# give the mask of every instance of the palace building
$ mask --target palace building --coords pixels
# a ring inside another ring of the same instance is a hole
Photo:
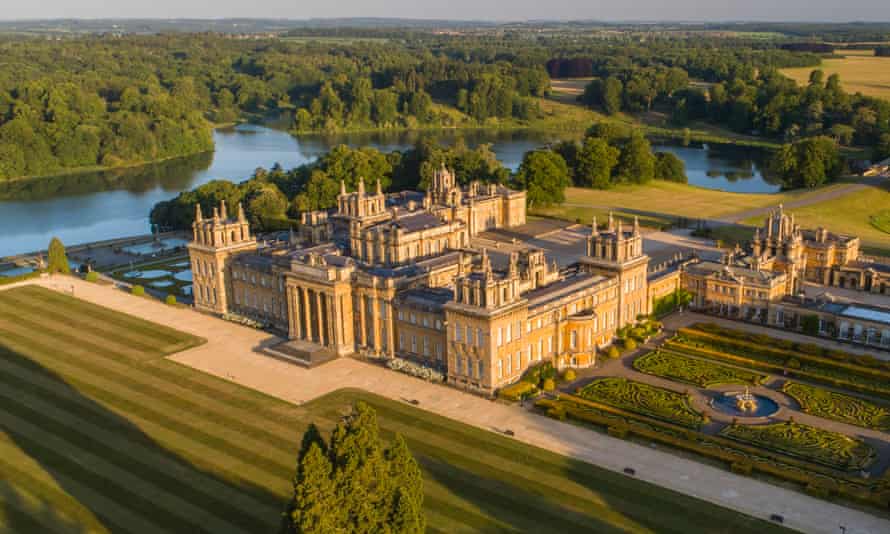
[[[488,394],[517,380],[528,367],[547,360],[559,368],[592,366],[599,350],[612,344],[618,330],[651,313],[656,301],[682,291],[690,295],[692,309],[759,323],[776,323],[792,316],[788,298],[797,298],[803,280],[882,293],[888,292],[890,269],[859,257],[859,239],[822,230],[804,231],[779,207],[756,232],[749,252],[737,248],[716,262],[680,255],[651,268],[637,220],[631,226],[611,218],[601,229],[594,219],[582,258],[561,270],[540,250],[529,248],[512,253],[496,267],[487,250],[472,246],[471,239],[487,230],[520,226],[526,222],[526,193],[495,184],[458,185],[452,173],[443,168],[434,175],[428,191],[384,194],[378,181],[372,193],[359,181],[357,191],[348,192],[343,184],[334,209],[302,214],[300,228],[286,240],[260,244],[252,234],[241,205],[230,218],[223,203],[207,218],[197,206],[190,250],[195,307],[206,312],[250,318],[286,334],[287,341],[275,348],[275,354],[309,365],[356,353],[406,358],[443,371],[452,385]],[[846,323],[838,321],[838,330],[846,332]]]
[[[486,230],[519,226],[526,222],[526,193],[495,184],[472,184],[462,189],[451,172],[443,168],[436,173],[427,192],[384,194],[378,182],[373,192],[366,191],[362,180],[354,193],[342,186],[335,210],[303,213],[300,229],[285,242],[259,243],[251,233],[242,208],[230,219],[223,203],[206,219],[197,206],[190,249],[195,307],[206,312],[247,317],[287,333],[288,342],[279,348],[281,353],[309,364],[359,352],[415,360],[443,370],[453,384],[487,394],[515,380],[531,365],[547,360],[560,367],[592,365],[598,349],[611,344],[616,330],[649,312],[650,299],[647,293],[647,258],[643,253],[639,224],[628,226],[610,220],[605,229],[591,234],[584,260],[561,272],[539,249],[511,253],[505,265],[494,266],[486,250],[472,249],[470,239]]]

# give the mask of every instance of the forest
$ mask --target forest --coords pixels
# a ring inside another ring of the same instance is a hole
[[[240,39],[218,34],[101,35],[55,40],[9,37],[0,40],[0,179],[57,174],[72,169],[131,165],[212,150],[212,125],[284,117],[293,132],[470,127],[531,126],[541,114],[542,98],[549,93],[551,77],[593,76],[582,102],[608,114],[667,110],[677,129],[695,121],[705,121],[742,133],[793,143],[812,136],[828,136],[841,145],[883,146],[890,131],[890,103],[844,92],[836,75],[825,79],[817,71],[806,88],[777,73],[777,68],[817,66],[821,57],[811,51],[784,50],[779,42],[699,36],[693,39],[654,36],[648,39],[568,39],[558,35],[531,37],[526,33],[438,35],[431,32],[387,30],[386,37],[322,40],[306,37]]]

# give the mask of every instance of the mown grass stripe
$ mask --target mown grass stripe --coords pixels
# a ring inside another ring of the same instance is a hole
[[[292,469],[293,458],[292,453],[281,452],[277,461],[269,456],[271,451],[269,445],[256,445],[267,453],[261,455],[253,450],[242,447],[244,440],[238,440],[239,429],[216,425],[217,432],[231,434],[229,439],[208,433],[188,424],[166,416],[163,411],[156,410],[145,403],[153,401],[150,396],[141,397],[145,402],[140,404],[132,399],[104,391],[102,386],[120,390],[122,394],[127,394],[127,388],[130,384],[121,385],[102,379],[93,373],[84,378],[91,382],[83,382],[69,375],[63,375],[68,383],[92,398],[106,402],[111,406],[117,406],[128,416],[153,426],[161,425],[170,431],[177,433],[185,439],[199,443],[212,450],[215,456],[231,457],[237,465],[245,464],[267,473],[274,478],[278,477],[283,469]],[[188,421],[188,414],[180,412],[174,416]],[[296,441],[289,446],[293,451],[296,447]],[[138,413],[145,414],[145,417],[134,415]],[[94,387],[92,383],[100,383]]]
[[[4,336],[0,341],[0,348],[4,344],[14,351],[37,354],[56,361],[63,366],[71,357],[78,358],[77,366],[87,369],[99,376],[107,376],[153,398],[170,400],[176,409],[184,410],[191,415],[213,413],[213,420],[231,427],[240,427],[249,432],[250,436],[268,443],[273,443],[282,449],[290,446],[297,437],[285,438],[283,434],[293,436],[293,429],[264,419],[269,426],[282,429],[282,434],[274,433],[268,430],[249,424],[258,417],[248,412],[231,408],[220,402],[175,385],[168,384],[154,376],[149,371],[131,367],[106,357],[99,352],[97,348],[85,343],[68,348],[68,353],[63,356],[59,354],[55,347],[40,342],[30,336],[26,325],[18,325],[12,324],[0,317],[0,331]],[[70,336],[60,335],[60,339]]]
[[[182,460],[176,461],[124,435],[112,433],[68,410],[17,390],[10,392],[0,384],[0,399],[5,399],[3,410],[40,426],[44,431],[65,436],[69,443],[97,455],[110,464],[124,470],[129,470],[142,479],[161,488],[177,488],[177,497],[247,531],[253,531],[278,510],[251,499],[245,500],[246,494],[228,486],[191,466],[184,465]]]
[[[178,531],[194,529],[207,532],[201,526],[187,522],[181,517],[146,496],[150,492],[152,497],[157,497],[152,488],[146,488],[136,479],[123,475],[132,484],[122,485],[120,476],[110,476],[96,471],[104,466],[100,459],[84,451],[77,450],[67,446],[62,438],[45,434],[26,422],[0,411],[0,422],[13,440],[33,457],[39,457],[39,462],[44,469],[50,472],[64,486],[68,486],[60,476],[77,481],[79,485],[88,487],[92,492],[141,517],[143,523],[149,522],[155,525],[153,529]]]
[[[24,286],[6,291],[3,298],[8,299],[15,299],[17,295],[25,295],[28,299],[64,308],[73,314],[78,312],[82,315],[93,316],[123,329],[128,329],[149,331],[160,341],[164,341],[170,344],[178,344],[186,338],[200,339],[178,331],[172,328],[152,322],[79,299],[70,297],[39,286]]]

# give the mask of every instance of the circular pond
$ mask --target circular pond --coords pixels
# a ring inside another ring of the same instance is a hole
[[[718,396],[711,401],[710,406],[720,412],[736,417],[766,417],[775,414],[779,409],[779,405],[771,399],[762,395],[750,394],[745,398],[744,406],[738,401],[747,394],[741,392],[728,392]]]

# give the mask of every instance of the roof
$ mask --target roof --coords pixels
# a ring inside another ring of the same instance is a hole
[[[575,293],[594,286],[607,279],[605,276],[586,273],[572,275],[562,280],[529,291],[522,296],[527,299],[529,308],[545,305]]]
[[[768,284],[777,279],[785,276],[784,273],[753,269],[736,265],[728,265],[721,263],[706,261],[690,264],[686,268],[687,272],[700,274],[708,276],[715,275],[728,275],[734,278],[742,278],[757,283]]]
[[[454,291],[448,288],[438,287],[434,288],[426,286],[404,290],[398,293],[397,298],[401,303],[414,307],[437,312],[441,311],[446,303],[454,300]]]
[[[393,267],[371,266],[364,267],[363,270],[368,273],[377,276],[387,278],[410,277],[419,275],[436,269],[442,267],[455,264],[460,261],[460,251],[451,251],[433,257],[417,261],[407,265]]]

